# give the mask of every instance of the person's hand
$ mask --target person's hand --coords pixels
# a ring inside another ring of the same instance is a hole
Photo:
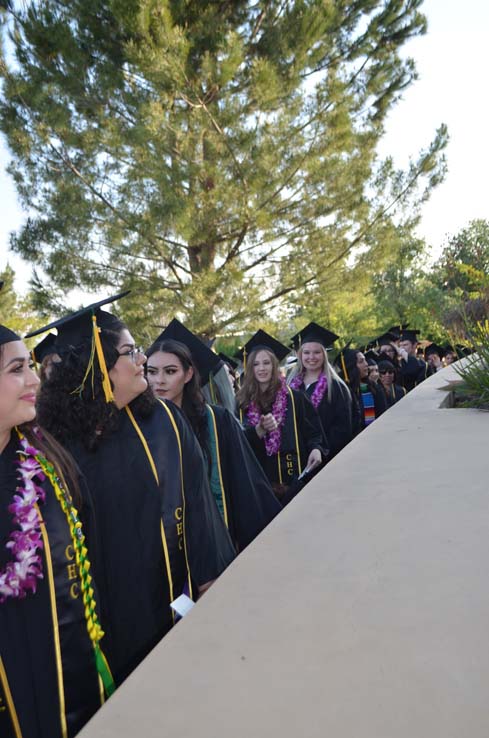
[[[322,458],[321,451],[318,449],[313,449],[310,453],[307,461],[307,465],[306,465],[309,470],[312,470],[321,464]]]
[[[260,420],[260,424],[265,431],[265,432],[269,433],[277,429],[278,425],[276,420],[273,415],[274,414],[269,413],[266,415],[262,415]]]
[[[403,360],[407,362],[408,358],[408,354],[407,351],[403,348],[399,348],[398,353],[401,357]]]

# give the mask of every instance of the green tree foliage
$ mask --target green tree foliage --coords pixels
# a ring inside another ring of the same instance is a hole
[[[489,221],[481,219],[471,220],[471,222],[457,234],[450,237],[441,257],[433,267],[433,278],[441,288],[466,298],[472,297],[474,292],[487,289],[487,276],[489,272]]]
[[[0,274],[0,283],[4,283],[0,291],[0,323],[7,326],[21,336],[41,325],[40,318],[35,318],[33,305],[30,296],[21,297],[15,293],[14,286],[15,271],[8,265]]]
[[[49,294],[38,289],[38,306],[46,308],[55,290],[135,288],[125,315],[129,322],[144,318],[152,330],[176,314],[205,335],[243,328],[285,306],[312,304],[337,289],[343,275],[382,263],[390,247],[385,235],[397,225],[398,208],[408,202],[412,214],[444,174],[445,127],[404,173],[395,170],[391,161],[377,161],[376,149],[387,114],[416,75],[413,62],[400,54],[405,42],[427,30],[420,0],[270,0],[266,2],[235,0],[35,0],[11,4],[5,16],[6,40],[2,64],[3,98],[0,107],[0,127],[6,135],[13,157],[10,169],[23,203],[32,215],[12,240],[12,248],[45,273],[38,285],[49,283]]]

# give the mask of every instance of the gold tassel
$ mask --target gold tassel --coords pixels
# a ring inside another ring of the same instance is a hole
[[[246,357],[247,355],[246,348],[243,348],[243,366],[245,373],[246,371],[246,363],[247,365]]]
[[[102,376],[102,381],[105,397],[107,403],[115,401],[106,364],[100,337],[100,329],[97,324],[96,316],[95,313],[92,317],[95,348],[97,355]]]
[[[346,368],[346,364],[344,358],[344,354],[345,353],[341,352],[341,362],[342,368],[345,378],[346,382],[350,383],[349,382],[349,376]]]

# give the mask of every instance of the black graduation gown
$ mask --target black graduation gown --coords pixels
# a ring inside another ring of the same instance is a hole
[[[74,559],[72,541],[65,515],[48,480],[42,485],[46,493],[45,502],[38,504],[44,523],[43,579],[38,580],[36,593],[21,599],[8,598],[0,607],[0,738],[70,738],[76,734],[103,702],[103,694],[95,663],[94,650],[88,635],[83,603],[80,594],[78,569]],[[5,547],[13,526],[12,515],[7,511],[16,487],[15,461],[18,440],[13,438],[0,457],[0,568],[12,557]],[[87,499],[82,509],[87,513]]]
[[[353,431],[354,437],[366,427],[365,416],[365,411],[360,387],[355,389],[350,388],[352,399],[352,415]],[[368,387],[374,398],[375,418],[377,418],[388,409],[387,399],[382,389],[370,383]]]
[[[389,408],[401,399],[406,395],[406,390],[402,387],[396,384],[393,384],[387,389],[382,385],[386,399],[387,404]]]
[[[243,550],[269,523],[282,508],[275,496],[269,482],[256,458],[240,425],[234,416],[224,407],[213,405],[207,405],[208,426],[212,449],[211,487],[232,539],[239,551]],[[217,434],[217,444],[214,442]]]
[[[247,437],[267,477],[272,484],[282,484],[288,486],[295,482],[301,473],[306,467],[309,454],[314,449],[319,449],[325,459],[329,453],[325,445],[324,435],[318,414],[305,394],[289,387],[288,389],[286,419],[282,428],[280,452],[271,456],[266,455],[265,440],[258,437],[255,427],[249,424],[244,411],[240,413]]]
[[[198,587],[216,578],[234,558],[235,552],[211,494],[201,449],[187,421],[175,405],[158,401],[148,418],[134,417],[129,407],[121,410],[119,427],[111,436],[102,439],[94,452],[88,452],[80,442],[70,444],[69,449],[83,471],[94,501],[100,557],[94,563],[99,584],[103,620],[106,633],[105,651],[111,665],[116,683],[121,683],[173,625],[173,616],[169,603],[185,591],[195,598]]]
[[[353,436],[352,419],[352,402],[351,395],[347,387],[334,380],[331,389],[331,400],[328,400],[328,392],[325,393],[317,409],[330,451],[329,459],[334,456],[351,441]],[[304,390],[310,400],[318,382],[314,382]]]
[[[406,362],[403,358],[400,363],[400,377],[402,385],[407,392],[411,391],[416,386],[426,379],[428,368],[426,362],[413,356],[409,355]]]

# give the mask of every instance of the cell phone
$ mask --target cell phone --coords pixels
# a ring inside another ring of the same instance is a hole
[[[298,480],[300,480],[302,479],[314,469],[310,467],[306,467],[300,475],[299,474]]]

